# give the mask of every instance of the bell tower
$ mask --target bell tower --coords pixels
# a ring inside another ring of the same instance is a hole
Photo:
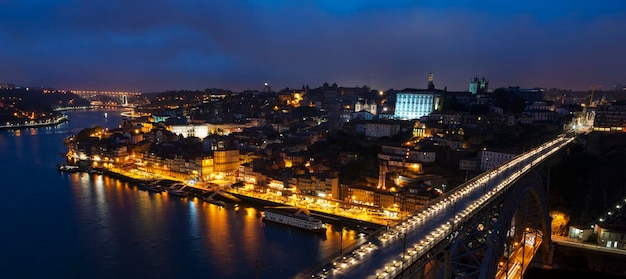
[[[428,90],[434,90],[435,87],[433,81],[433,73],[431,72],[428,77]]]

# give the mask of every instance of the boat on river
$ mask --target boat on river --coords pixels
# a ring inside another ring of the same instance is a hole
[[[166,187],[162,185],[161,184],[162,180],[156,180],[154,181],[153,181],[143,185],[145,189],[146,190],[150,192],[159,193],[160,193],[166,190]]]
[[[104,170],[100,168],[91,168],[91,167],[87,169],[87,172],[90,174],[100,174],[100,175],[104,174]]]
[[[211,198],[203,197],[203,201],[214,204],[220,206],[224,206],[226,205],[224,201],[218,200]]]
[[[165,187],[161,185],[157,184],[151,184],[147,185],[146,189],[151,192],[160,193],[164,191],[165,191]]]
[[[183,197],[188,197],[188,192],[183,190],[186,186],[184,185],[181,186],[183,187],[179,187],[176,185],[169,187],[166,189],[167,193],[173,195]]]
[[[79,166],[67,164],[59,164],[57,165],[57,169],[58,171],[67,172],[77,172],[81,171],[81,168]]]
[[[327,228],[325,224],[319,219],[312,217],[310,213],[306,208],[302,208],[289,206],[266,206],[262,216],[262,220],[269,221],[286,225],[314,232],[326,232]]]
[[[224,201],[215,199],[214,197],[217,193],[218,192],[214,192],[210,195],[203,195],[202,198],[203,201],[214,204],[220,206],[225,206],[225,202]]]

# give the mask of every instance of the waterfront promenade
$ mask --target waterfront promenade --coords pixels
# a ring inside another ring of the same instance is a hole
[[[185,185],[183,190],[187,192],[188,197],[202,199],[203,196],[208,196],[214,193],[219,196],[219,199],[233,204],[243,203],[262,208],[265,206],[291,206],[307,208],[315,217],[321,219],[325,222],[343,226],[346,228],[355,230],[366,233],[370,233],[379,229],[387,225],[393,224],[398,221],[397,218],[381,218],[378,216],[371,216],[366,212],[362,212],[341,208],[337,201],[331,201],[317,197],[300,195],[288,197],[281,196],[270,192],[261,192],[239,188],[231,188],[229,183],[225,181],[205,182],[200,182],[191,184],[174,177],[158,174],[133,171],[113,167],[113,168],[102,169],[102,174],[114,178],[133,184],[140,188],[154,181],[163,180],[176,181]],[[80,171],[86,172],[90,172],[93,170],[81,168]]]

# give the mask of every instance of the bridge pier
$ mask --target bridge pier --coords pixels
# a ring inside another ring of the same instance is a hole
[[[544,265],[551,265],[553,264],[554,250],[555,249],[553,244],[550,240],[550,243],[549,248],[545,249],[548,251],[544,251],[542,254],[542,261]]]

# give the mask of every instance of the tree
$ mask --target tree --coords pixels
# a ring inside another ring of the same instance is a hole
[[[499,88],[494,90],[493,94],[496,106],[501,108],[507,113],[513,113],[522,112],[524,109],[526,104],[526,100],[516,95],[511,91],[504,88]]]
[[[365,163],[362,161],[352,161],[347,164],[341,168],[340,174],[339,178],[341,183],[351,182],[355,182],[363,180],[363,178],[361,174],[361,170],[365,168]]]
[[[243,188],[245,185],[245,183],[241,181],[240,181],[233,183],[231,186],[231,188],[235,189],[239,188]]]

